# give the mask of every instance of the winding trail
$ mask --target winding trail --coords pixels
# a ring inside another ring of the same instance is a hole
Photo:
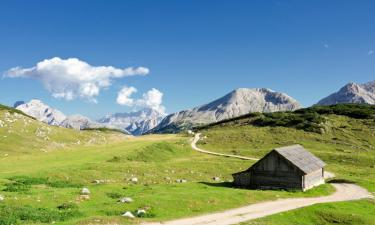
[[[229,225],[236,224],[254,219],[259,218],[278,213],[287,211],[320,203],[326,203],[333,202],[357,200],[365,198],[372,198],[371,194],[366,190],[354,184],[348,184],[338,183],[336,184],[332,184],[336,189],[335,193],[329,196],[308,198],[299,198],[279,199],[281,200],[263,202],[225,211],[195,217],[173,220],[172,221],[149,223],[143,223],[143,225]]]
[[[201,133],[196,133],[198,134],[195,134],[194,138],[191,144],[191,147],[195,150],[202,153],[213,155],[228,157],[241,159],[246,160],[255,160],[255,161],[259,160],[258,158],[254,158],[241,156],[236,155],[226,154],[214,152],[209,151],[198,148],[196,145],[200,138]]]
[[[185,218],[162,222],[156,222],[142,223],[142,225],[229,225],[236,224],[258,218],[308,206],[320,203],[324,203],[346,201],[356,200],[373,197],[367,190],[355,184],[340,183],[331,184],[337,189],[332,195],[319,197],[303,198],[296,198],[280,199],[272,201],[257,203],[242,207],[195,217]],[[190,146],[196,151],[208,154],[227,157],[237,158],[247,160],[258,160],[257,158],[253,158],[207,151],[197,147],[196,144],[200,138],[201,133],[195,134],[195,136]],[[326,177],[334,177],[334,174],[326,172]]]

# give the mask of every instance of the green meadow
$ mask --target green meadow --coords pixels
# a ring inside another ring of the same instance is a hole
[[[231,174],[248,168],[254,162],[202,154],[194,151],[190,147],[190,136],[184,134],[172,135],[149,135],[138,137],[130,137],[113,131],[80,131],[48,126],[23,115],[3,109],[0,113],[0,120],[5,122],[0,130],[0,193],[5,199],[0,202],[0,225],[20,224],[134,224],[143,221],[160,221],[203,214],[237,207],[252,203],[283,198],[318,196],[331,194],[334,190],[329,183],[306,192],[294,191],[267,191],[238,189],[231,186]],[[328,115],[329,127],[324,135],[292,128],[280,127],[263,127],[239,124],[223,124],[200,131],[207,137],[198,143],[204,149],[235,154],[260,157],[273,147],[297,143],[302,144],[329,164],[327,169],[337,174],[338,178],[353,181],[373,192],[375,191],[374,161],[375,157],[373,146],[375,146],[373,121],[355,119],[344,116]],[[362,200],[354,203],[367,210],[358,216],[367,216],[361,220],[344,220],[355,222],[349,224],[375,219],[368,211],[374,209],[374,203],[369,200]],[[346,215],[350,210],[341,211],[331,203],[301,209],[301,216],[309,209],[317,211],[327,208],[331,214],[341,213]],[[138,209],[145,209],[147,213],[140,218],[128,219],[121,216],[126,211],[134,212]],[[284,213],[286,224],[295,224],[299,210]],[[261,224],[276,224],[277,218],[267,218],[255,222]],[[79,192],[86,186],[90,191],[89,199],[82,197]],[[134,200],[130,203],[120,203],[119,198],[129,197]],[[130,178],[137,178],[138,182],[132,182]],[[220,177],[215,182],[212,177]],[[179,183],[180,178],[187,182]]]

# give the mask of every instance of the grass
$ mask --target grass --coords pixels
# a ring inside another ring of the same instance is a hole
[[[373,212],[375,206],[375,202],[370,200],[360,200],[362,201],[345,202],[321,204],[316,205],[300,209],[298,209],[262,218],[244,223],[241,223],[241,225],[268,225],[272,224],[287,225],[297,224],[302,225],[317,225],[340,224],[348,225],[355,224],[364,224],[371,225],[375,224]]]
[[[5,201],[0,202],[0,224],[43,224],[55,222],[55,224],[97,224],[114,223],[123,224],[136,223],[140,220],[157,221],[196,215],[237,207],[252,203],[280,198],[303,197],[327,195],[333,192],[333,187],[329,183],[305,192],[295,191],[266,191],[239,189],[231,187],[231,174],[248,168],[253,162],[201,154],[191,150],[188,137],[181,135],[150,135],[134,138],[124,137],[117,133],[93,131],[78,132],[73,130],[48,126],[22,116],[10,115],[0,111],[0,120],[13,120],[0,129],[0,136],[8,136],[0,141],[0,195],[5,196]],[[373,151],[370,147],[374,145],[372,122],[368,119],[359,120],[342,116],[329,115],[327,119],[329,127],[325,135],[291,128],[279,127],[259,127],[247,125],[225,125],[225,124],[202,131],[207,138],[198,144],[204,148],[217,151],[261,157],[273,147],[293,143],[297,140],[329,163],[329,169],[338,174],[339,178],[354,181],[374,192],[374,174],[370,172],[374,161]],[[146,209],[147,213],[144,218],[129,220],[119,216],[126,211],[134,212],[138,209]],[[79,193],[84,186],[91,191],[89,200],[82,198]],[[117,201],[123,197],[130,197],[135,201],[126,205]],[[38,129],[46,130],[47,134],[43,138],[35,134]],[[188,183],[176,183],[175,179],[186,179]],[[129,180],[133,177],[138,177],[138,182],[134,183]],[[221,182],[213,181],[212,177],[220,177]],[[41,218],[47,213],[46,220]],[[21,212],[28,212],[26,216]],[[55,142],[61,145],[50,144]]]

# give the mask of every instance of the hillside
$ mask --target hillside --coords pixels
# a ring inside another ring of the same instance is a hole
[[[0,153],[4,156],[25,153],[29,154],[37,152],[46,152],[52,150],[78,146],[91,145],[102,143],[102,144],[121,138],[122,134],[111,132],[87,131],[80,131],[53,126],[48,125],[33,118],[16,109],[1,105],[0,106]]]
[[[202,133],[203,139],[198,144],[201,148],[217,152],[253,157],[263,157],[271,148],[294,144],[301,144],[325,161],[327,165],[327,170],[335,173],[338,179],[354,182],[366,188],[375,195],[375,106],[363,105],[337,105],[335,106],[320,106],[285,114],[276,113],[264,115],[252,114],[226,121],[199,128],[197,131]],[[345,210],[332,204],[323,204],[289,212],[249,222],[249,224],[295,224],[297,220],[299,224],[332,224],[336,221],[342,222],[338,224],[369,224],[365,221],[375,221],[375,216],[369,212],[375,211],[375,202],[370,200],[354,202],[353,205],[359,210],[349,210],[352,203],[340,203]],[[307,129],[296,122],[295,118],[304,118],[307,112],[314,113],[318,120],[311,122],[302,121],[309,128],[319,124],[319,129]],[[256,122],[260,117],[262,121],[268,121],[263,123]],[[314,123],[318,121],[322,123]]]

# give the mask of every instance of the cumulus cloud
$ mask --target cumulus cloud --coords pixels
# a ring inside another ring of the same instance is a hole
[[[153,109],[163,114],[165,114],[165,108],[162,103],[163,103],[163,93],[157,89],[153,88],[148,91],[141,96],[143,97],[139,99],[135,99],[131,97],[132,94],[137,92],[137,89],[133,87],[123,87],[119,92],[117,98],[117,102],[118,104],[132,107],[137,107],[148,108]]]
[[[129,106],[133,106],[134,104],[134,99],[131,98],[131,95],[136,92],[137,92],[137,89],[133,87],[123,87],[119,92],[117,98],[117,103],[121,105]]]
[[[4,73],[4,77],[15,78],[33,78],[41,81],[49,92],[51,92],[53,97],[69,100],[80,98],[96,102],[96,98],[99,94],[101,89],[111,86],[114,79],[138,75],[145,75],[149,74],[149,69],[144,67],[139,67],[135,68],[131,67],[123,69],[116,68],[112,66],[93,66],[81,60],[74,58],[62,59],[57,57],[38,62],[35,66],[30,68],[14,67]]]

